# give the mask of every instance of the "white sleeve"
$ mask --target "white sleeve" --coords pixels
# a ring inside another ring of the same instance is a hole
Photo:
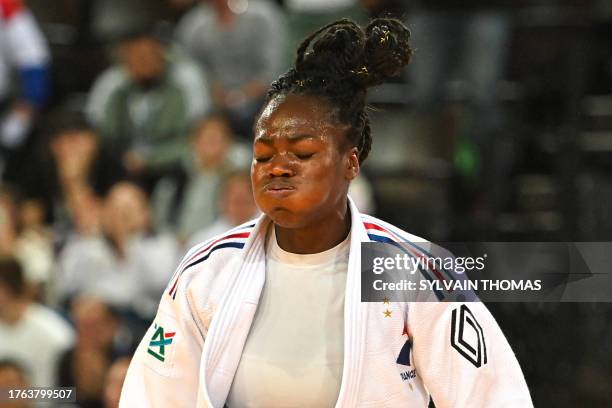
[[[127,77],[124,71],[120,68],[116,66],[107,69],[96,79],[89,93],[85,109],[86,116],[95,126],[99,126],[103,122],[108,103],[113,93],[127,81]]]
[[[185,97],[187,110],[187,119],[190,121],[201,118],[210,108],[212,103],[210,96],[210,90],[204,72],[194,63],[190,61],[182,61],[175,65],[174,77],[178,85],[181,89]]]
[[[409,330],[413,339],[414,364],[437,408],[464,407],[476,408],[485,407],[508,408],[513,407],[524,408],[533,406],[523,374],[514,354],[499,326],[484,304],[478,302],[464,303],[416,302],[409,305],[408,318]]]
[[[6,38],[5,43],[6,43],[13,61],[17,66],[26,68],[46,65],[50,59],[50,54],[47,43],[32,14],[28,10],[24,10],[16,14],[11,20],[6,23],[6,27],[5,34]]]
[[[155,320],[146,333],[134,355],[123,386],[119,408],[143,407],[151,408],[182,407],[195,407],[197,403],[200,358],[204,340],[204,334],[193,313],[184,285],[180,284],[174,300],[168,293],[168,289],[164,292]]]

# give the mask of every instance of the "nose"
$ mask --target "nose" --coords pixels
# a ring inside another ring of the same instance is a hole
[[[269,173],[270,177],[291,177],[295,175],[295,171],[289,159],[285,155],[281,154],[276,156],[272,159]]]

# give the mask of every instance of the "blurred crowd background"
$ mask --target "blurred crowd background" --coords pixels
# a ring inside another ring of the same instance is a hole
[[[290,66],[295,48],[306,34],[326,23],[345,16],[364,23],[375,16],[396,16],[409,25],[416,50],[411,65],[394,81],[372,90],[370,97],[374,150],[350,192],[361,209],[432,241],[607,241],[612,235],[612,1],[601,0],[0,0],[0,386],[77,386],[78,407],[115,407],[131,353],[153,318],[159,298],[183,253],[191,246],[258,215],[250,189],[252,124],[271,81]],[[541,304],[489,304],[518,355],[537,407],[612,406],[612,308],[607,304]]]

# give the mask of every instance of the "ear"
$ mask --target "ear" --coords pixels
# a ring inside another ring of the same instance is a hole
[[[359,153],[357,147],[352,147],[347,153],[346,159],[345,178],[349,181],[351,181],[357,177],[360,171],[359,157]]]

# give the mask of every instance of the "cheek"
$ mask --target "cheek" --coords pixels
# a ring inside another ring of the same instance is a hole
[[[335,175],[333,166],[330,166],[330,163],[320,163],[314,164],[308,166],[304,169],[302,174],[305,185],[314,189],[325,190],[330,185],[330,181],[334,179]]]
[[[261,170],[256,164],[255,160],[253,160],[251,164],[250,173],[251,179],[251,183],[254,193],[256,187],[258,183],[261,178]]]
[[[303,178],[308,181],[310,185],[317,185],[321,189],[337,189],[343,180],[342,163],[342,158],[337,155],[327,155],[324,159],[310,163],[303,170]]]
[[[335,201],[336,197],[342,193],[342,189],[338,166],[337,158],[329,158],[328,160],[310,164],[304,167],[302,172],[303,180],[300,187],[300,194],[297,195],[296,206],[300,208],[304,211],[315,210],[319,207],[328,204],[329,201]]]
[[[266,167],[254,161],[251,166],[251,178],[255,201],[260,210],[275,218],[274,213],[280,210],[286,210],[295,215],[300,214],[304,216],[309,213],[319,212],[325,207],[337,201],[338,197],[343,194],[343,179],[341,159],[338,155],[329,155],[323,159],[304,163],[296,170],[297,174],[296,181],[298,185],[298,192],[281,200],[271,198],[262,192],[262,188],[268,180]]]
[[[260,202],[262,198],[260,185],[261,185],[264,178],[265,172],[261,168],[261,166],[257,166],[254,160],[251,166],[251,177],[252,193],[258,206],[262,206]]]

